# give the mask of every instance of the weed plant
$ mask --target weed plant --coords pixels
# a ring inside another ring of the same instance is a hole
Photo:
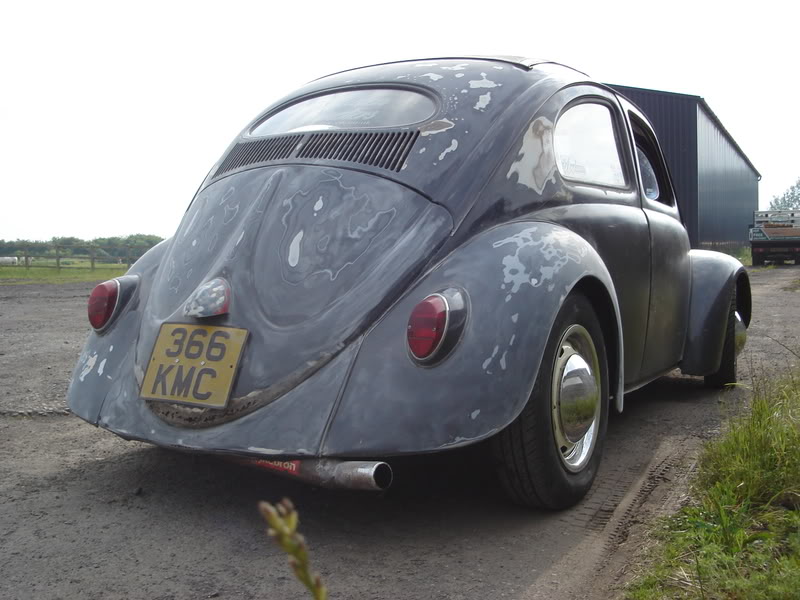
[[[778,384],[765,380],[755,381],[750,412],[732,419],[725,433],[707,445],[698,463],[698,472],[693,483],[693,503],[675,515],[664,520],[656,534],[662,543],[656,550],[657,555],[647,569],[628,589],[628,597],[633,599],[680,598],[763,600],[800,598],[800,380],[796,376]]]

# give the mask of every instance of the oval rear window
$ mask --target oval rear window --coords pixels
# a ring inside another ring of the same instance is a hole
[[[408,90],[394,89],[361,89],[330,93],[296,103],[273,115],[253,128],[249,134],[254,137],[311,131],[346,129],[388,128],[415,124],[429,119],[436,112],[436,103],[429,97],[424,94]]]

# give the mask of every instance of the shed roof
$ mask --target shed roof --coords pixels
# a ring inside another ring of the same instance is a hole
[[[760,181],[762,175],[753,164],[702,96],[642,88],[637,87],[613,84],[607,84],[623,93],[625,89],[656,95],[680,97],[692,100],[700,107],[715,124],[757,176]]]

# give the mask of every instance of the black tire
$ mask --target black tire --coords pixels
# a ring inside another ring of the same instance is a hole
[[[719,368],[716,372],[705,376],[703,381],[707,387],[719,389],[737,383],[737,356],[735,344],[736,310],[736,294],[735,287],[732,293],[725,336],[721,360]]]
[[[514,502],[526,506],[558,510],[572,506],[584,497],[595,478],[600,461],[607,424],[609,403],[608,365],[602,330],[592,305],[582,294],[572,294],[565,301],[557,315],[547,343],[533,391],[519,417],[492,440],[493,453],[499,477],[508,495]],[[594,441],[584,462],[568,468],[565,463],[564,446],[558,448],[556,427],[564,430],[563,424],[555,424],[552,392],[557,364],[557,350],[563,354],[562,345],[568,332],[574,330],[575,326],[589,333],[596,355],[596,370],[599,377],[599,408],[595,407],[592,437]]]

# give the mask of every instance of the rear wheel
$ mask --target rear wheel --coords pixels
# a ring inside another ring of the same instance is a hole
[[[714,388],[723,388],[730,384],[735,384],[737,380],[737,360],[736,337],[736,323],[737,319],[736,310],[736,294],[734,289],[731,295],[731,300],[721,360],[719,368],[716,372],[705,376],[704,381],[706,386]]]
[[[608,367],[603,335],[596,314],[589,301],[581,294],[573,294],[566,299],[556,318],[545,351],[533,391],[523,411],[515,421],[493,439],[493,449],[501,482],[513,501],[528,506],[552,509],[566,508],[578,502],[590,488],[598,469],[608,418]]]

